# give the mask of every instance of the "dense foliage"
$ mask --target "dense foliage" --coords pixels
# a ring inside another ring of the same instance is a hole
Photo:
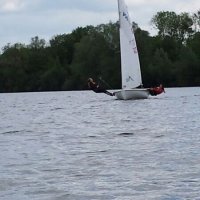
[[[120,64],[119,23],[111,23],[95,26],[79,27],[69,34],[65,34],[54,36],[48,43],[44,40],[37,37],[32,38],[29,45],[25,45],[18,43],[13,45],[9,44],[3,47],[0,57],[0,92],[44,91],[67,90],[76,90],[87,89],[87,81],[88,77],[93,77],[98,80],[106,87],[121,88]],[[152,86],[162,82],[166,86],[170,87],[179,86],[200,86],[200,11],[191,15],[187,13],[182,13],[178,16],[175,12],[166,12],[158,12],[151,20],[152,24],[158,31],[157,36],[150,36],[148,32],[141,29],[134,24],[135,33],[141,64],[144,87]]]

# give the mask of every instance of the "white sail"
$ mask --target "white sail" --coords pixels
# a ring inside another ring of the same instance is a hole
[[[119,17],[120,25],[120,39],[121,61],[121,67],[122,85],[122,89],[118,91],[114,92],[114,94],[117,98],[118,99],[122,100],[137,99],[144,99],[148,98],[149,94],[149,90],[144,88],[137,88],[137,87],[142,85],[142,81],[141,74],[140,65],[137,47],[135,38],[134,33],[132,28],[132,24],[128,13],[127,7],[125,4],[124,0],[118,0]]]
[[[130,19],[128,12],[127,6],[125,4],[124,0],[118,0],[119,17],[120,25],[120,39],[121,59],[121,67],[122,85],[122,89],[128,89],[135,88],[141,85],[142,85],[142,81],[141,74],[140,65],[137,47],[135,38]]]

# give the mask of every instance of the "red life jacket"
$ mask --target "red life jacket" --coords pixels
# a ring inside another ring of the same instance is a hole
[[[153,88],[153,90],[156,95],[160,94],[164,92],[164,88],[160,87],[157,87]]]
[[[152,96],[155,96],[160,94],[164,92],[165,92],[164,88],[161,86],[158,87],[150,88],[149,91]]]

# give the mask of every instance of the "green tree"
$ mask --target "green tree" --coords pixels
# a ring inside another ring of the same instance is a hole
[[[44,48],[46,44],[46,41],[44,39],[40,39],[38,38],[40,37],[36,36],[32,38],[31,37],[31,41],[30,45],[27,45],[31,48],[36,49]]]
[[[187,41],[187,46],[193,50],[194,52],[198,57],[200,60],[200,32],[197,32],[196,34]]]
[[[95,78],[101,77],[105,80],[109,82],[117,85],[119,82],[119,72],[120,68],[119,61],[119,51],[112,42],[116,39],[116,32],[112,28],[112,27],[116,29],[111,23],[106,25],[101,25],[91,31],[89,35],[82,38],[80,42],[76,44],[75,53],[74,59],[71,67],[73,74],[75,74],[78,81],[83,85],[78,88],[82,89],[86,87],[85,83],[86,83],[87,78],[91,76]],[[108,32],[111,34],[107,34],[109,29],[113,30]]]
[[[64,82],[65,82],[66,76],[66,72],[61,66],[55,65],[56,66],[52,66],[41,75],[40,80],[40,90],[43,91],[51,91],[62,90]]]
[[[26,53],[25,46],[19,43],[15,43],[17,44],[7,46],[3,49],[3,53],[0,58],[0,66],[1,80],[2,82],[1,87],[2,85],[1,91],[7,92],[24,91],[25,91],[25,86],[27,79],[26,73],[25,72],[23,68],[25,63],[26,55]]]
[[[100,83],[107,88],[121,88],[121,69],[119,35],[119,22],[114,23],[110,22],[107,24],[101,24],[95,27],[93,26],[79,27],[68,34],[56,35],[48,42],[36,36],[30,39],[30,44],[26,45],[20,43],[12,44],[7,44],[2,50],[0,57],[0,92],[34,91],[67,90],[87,89],[87,80],[90,76],[98,80],[99,76],[104,81]],[[159,30],[158,35],[150,36],[148,32],[143,30],[135,23],[133,23],[139,54],[143,78],[143,82],[146,87],[162,83],[166,86],[191,86],[200,85],[200,49],[199,18],[199,11],[191,16],[187,13],[182,13],[178,15],[174,12],[159,12],[153,17],[152,22],[154,26]]]
[[[162,83],[165,85],[171,86],[172,83],[174,83],[173,79],[173,75],[172,71],[173,67],[172,63],[168,57],[168,54],[162,49],[157,49],[154,54],[152,63],[149,64],[148,68],[149,72],[149,76],[150,78],[148,83],[146,84],[157,85],[160,83]]]
[[[176,73],[177,79],[177,85],[180,86],[195,86],[200,85],[200,64],[199,60],[194,52],[190,49],[186,47],[183,47],[180,53],[179,58],[175,64]]]
[[[135,35],[138,49],[140,61],[141,66],[142,76],[144,87],[148,83],[149,79],[149,75],[148,66],[151,61],[152,63],[153,57],[153,50],[154,52],[153,39],[148,35],[150,34],[146,31],[144,31],[139,28],[138,27],[135,31]]]
[[[194,26],[195,33],[196,33],[200,31],[200,10],[198,11],[195,13],[194,13],[192,17]]]
[[[192,28],[193,24],[192,16],[191,18],[188,13],[182,13],[179,15],[178,16],[175,12],[163,11],[162,12],[158,12],[152,19],[151,22],[158,31],[158,35],[162,37],[163,38],[166,36],[174,37],[173,38],[182,42],[184,42],[193,32]]]

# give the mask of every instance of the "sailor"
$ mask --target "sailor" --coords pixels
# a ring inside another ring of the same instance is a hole
[[[161,84],[157,87],[149,88],[149,91],[150,95],[155,96],[160,94],[164,92],[165,94],[165,90],[162,84]]]
[[[115,96],[113,94],[106,90],[100,87],[92,78],[88,78],[88,88],[92,90],[97,93],[104,93],[111,96]]]

